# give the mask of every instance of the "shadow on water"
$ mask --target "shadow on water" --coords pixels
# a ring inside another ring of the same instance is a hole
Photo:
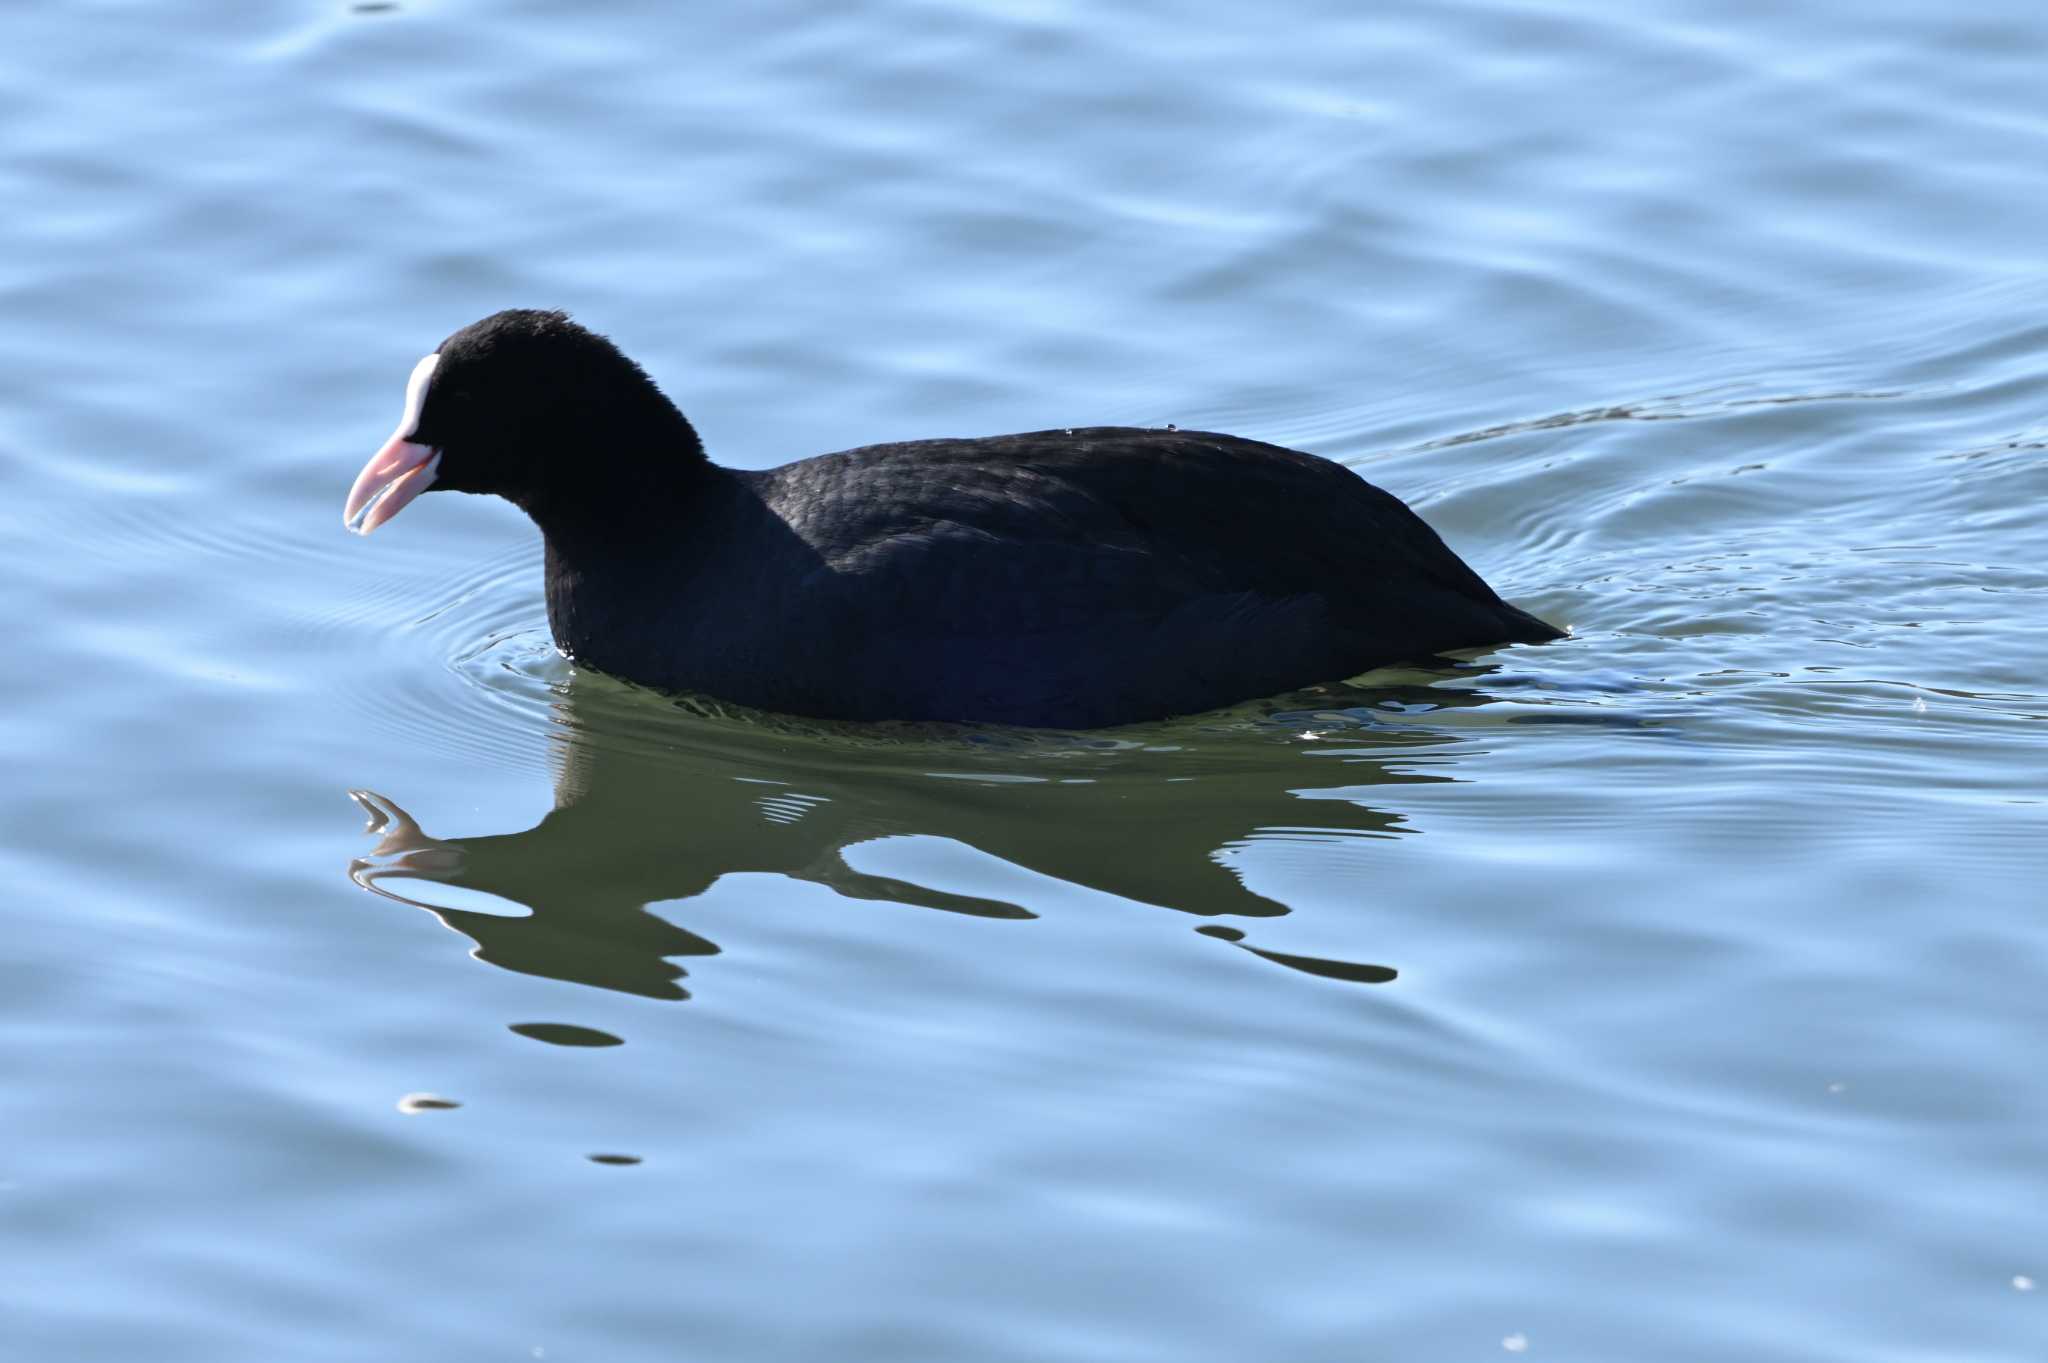
[[[1328,688],[1196,720],[1082,735],[914,726],[835,726],[722,710],[579,674],[550,699],[556,809],[526,831],[443,839],[428,834],[396,801],[374,792],[352,791],[380,842],[349,871],[365,890],[424,909],[477,943],[476,957],[509,970],[656,998],[687,999],[680,959],[717,955],[718,945],[668,919],[728,873],[769,872],[825,886],[847,897],[999,919],[1037,918],[1025,904],[949,891],[855,868],[849,849],[911,834],[950,840],[1066,883],[1197,916],[1275,917],[1289,908],[1246,887],[1231,863],[1234,854],[1259,841],[1402,836],[1405,821],[1359,799],[1359,788],[1449,781],[1461,738],[1426,724],[1426,712],[1488,701],[1471,687],[1429,687],[1430,677],[1370,689]],[[1277,964],[1326,978],[1380,984],[1396,977],[1390,967],[1263,950],[1237,928],[1215,923],[1200,929]]]

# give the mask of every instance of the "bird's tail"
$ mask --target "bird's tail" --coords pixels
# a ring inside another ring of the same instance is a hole
[[[1503,642],[1532,643],[1545,642],[1567,637],[1568,631],[1553,625],[1518,607],[1503,601],[1502,621],[1508,631],[1503,637]]]

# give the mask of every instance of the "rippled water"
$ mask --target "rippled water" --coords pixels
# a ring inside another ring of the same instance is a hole
[[[0,18],[0,419],[4,869],[13,948],[0,963],[0,1356],[42,1359],[1105,1359],[2038,1360],[2048,1329],[2044,756],[2048,758],[2048,114],[2039,5],[1443,4],[562,7],[402,4],[15,8]],[[1216,427],[1337,456],[1412,502],[1497,586],[1574,637],[1147,727],[1071,735],[798,724],[577,675],[547,644],[535,535],[503,505],[432,497],[366,544],[341,533],[341,494],[394,415],[411,362],[456,325],[505,305],[568,306],[648,365],[726,462],[753,466],[868,441],[1105,422]]]

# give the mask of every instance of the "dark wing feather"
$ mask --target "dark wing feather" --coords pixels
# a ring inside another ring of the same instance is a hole
[[[1163,615],[1194,599],[1242,594],[1279,600],[1308,594],[1326,598],[1332,617],[1373,631],[1443,639],[1432,648],[1501,640],[1500,599],[1404,504],[1342,466],[1311,455],[1222,434],[1086,427],[965,441],[929,441],[870,447],[790,466],[778,491],[777,510],[821,556],[824,568],[888,602],[892,582],[913,594],[935,628],[1028,630],[1121,613]],[[988,620],[976,603],[999,591],[1013,610],[1008,619]],[[1016,619],[1018,601],[1041,618]]]

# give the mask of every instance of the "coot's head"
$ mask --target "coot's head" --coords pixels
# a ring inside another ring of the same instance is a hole
[[[641,485],[703,460],[701,447],[687,422],[641,369],[608,340],[556,311],[504,310],[456,332],[414,366],[399,426],[358,476],[345,504],[345,524],[367,535],[427,489],[497,494],[536,514],[564,502],[633,496]]]

